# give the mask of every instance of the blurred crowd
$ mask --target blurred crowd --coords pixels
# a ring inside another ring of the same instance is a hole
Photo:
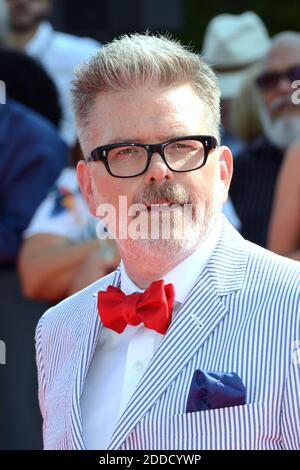
[[[37,386],[34,355],[34,332],[37,321],[47,307],[84,287],[114,269],[120,261],[114,241],[98,239],[100,221],[90,214],[79,190],[75,169],[77,161],[82,158],[69,96],[69,88],[75,68],[102,46],[93,39],[77,37],[54,30],[50,21],[53,5],[52,0],[0,0],[0,118],[0,172],[1,178],[0,201],[0,338],[7,346],[5,366],[1,365],[0,416],[0,449],[37,449],[42,447],[41,424],[37,401]],[[246,239],[283,255],[300,261],[300,106],[296,88],[300,86],[300,33],[288,30],[270,38],[266,26],[254,12],[246,12],[240,15],[221,14],[212,19],[206,29],[201,53],[217,74],[222,94],[221,108],[222,120],[221,145],[230,146],[234,156],[234,172],[229,198],[223,212]]]

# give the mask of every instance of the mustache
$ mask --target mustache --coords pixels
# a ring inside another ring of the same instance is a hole
[[[148,206],[154,204],[179,204],[177,205],[191,204],[192,200],[189,193],[185,187],[178,183],[170,183],[166,182],[160,185],[150,186],[143,189],[135,199],[134,203],[143,205]]]
[[[280,106],[287,104],[292,105],[293,103],[291,97],[291,95],[283,95],[285,96],[280,96],[276,98],[272,101],[271,106],[272,111],[276,111]]]

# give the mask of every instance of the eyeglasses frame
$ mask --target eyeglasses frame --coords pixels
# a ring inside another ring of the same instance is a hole
[[[266,71],[257,76],[255,80],[257,87],[262,90],[265,91],[275,88],[279,85],[278,84],[282,78],[287,78],[291,83],[295,80],[300,79],[300,76],[299,78],[291,77],[293,71],[297,70],[295,69],[300,69],[300,63],[299,65],[295,65],[290,67],[285,70],[276,72],[277,71]],[[266,76],[270,76],[277,77],[277,81],[276,81],[275,85],[265,85],[265,86],[261,84],[261,79]]]
[[[209,135],[192,135],[190,136],[180,136],[161,143],[151,144],[141,144],[124,142],[109,144],[97,147],[91,151],[91,153],[87,161],[90,162],[95,162],[99,161],[103,162],[107,171],[111,176],[119,178],[130,178],[139,176],[143,174],[148,170],[153,154],[158,153],[170,171],[178,173],[183,173],[197,170],[203,167],[206,163],[210,152],[218,147],[217,139],[213,136]],[[196,140],[202,143],[204,150],[204,158],[202,164],[191,170],[176,170],[170,167],[164,155],[164,150],[166,146],[177,141],[183,141],[185,140]],[[127,176],[123,176],[115,175],[110,169],[108,161],[108,154],[110,150],[124,146],[129,147],[133,147],[135,146],[143,148],[147,151],[148,156],[146,166],[144,170],[138,174]]]

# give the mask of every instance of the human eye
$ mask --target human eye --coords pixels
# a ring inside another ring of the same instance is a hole
[[[168,145],[168,151],[175,152],[188,152],[197,151],[199,148],[199,144],[201,144],[197,141],[191,140],[185,140],[183,141],[177,141],[172,143]]]
[[[110,158],[117,158],[132,157],[136,156],[140,153],[140,149],[138,147],[132,146],[126,146],[122,147],[119,147],[115,148],[110,151]]]
[[[179,150],[182,149],[187,149],[192,148],[192,146],[187,144],[188,143],[182,142],[178,142],[174,144],[174,147]]]

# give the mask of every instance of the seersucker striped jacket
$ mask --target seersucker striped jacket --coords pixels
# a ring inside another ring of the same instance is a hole
[[[220,239],[207,265],[166,333],[127,407],[120,418],[110,442],[109,449],[179,449],[300,449],[300,264],[280,257],[244,240],[226,221]],[[46,449],[85,449],[83,438],[80,399],[89,365],[101,331],[95,293],[109,285],[119,286],[120,274],[118,270],[62,302],[44,314],[37,327],[36,339],[40,405],[43,417],[44,445]],[[188,392],[195,369],[210,371],[236,372],[246,386],[247,398],[245,405],[185,414]]]

